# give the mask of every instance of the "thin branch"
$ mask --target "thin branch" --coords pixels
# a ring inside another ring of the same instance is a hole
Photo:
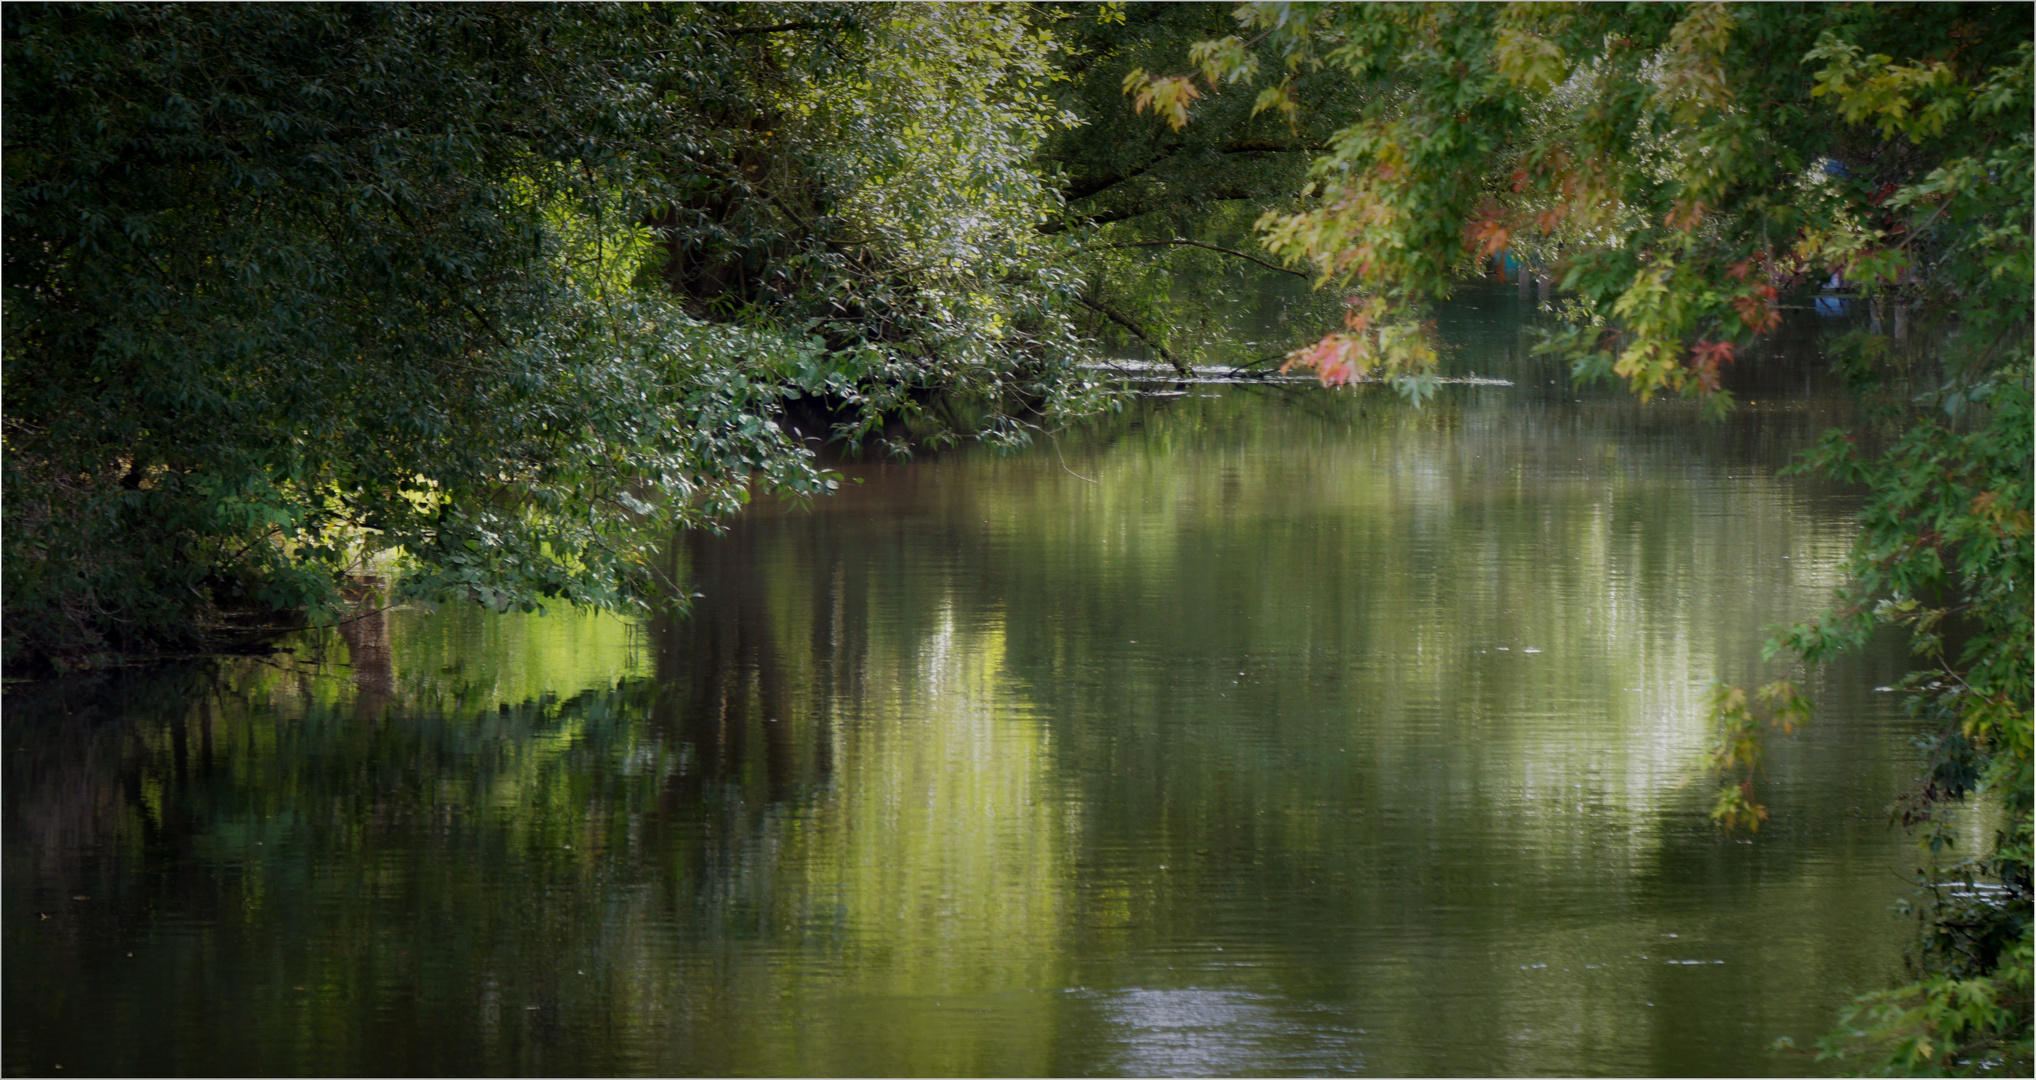
[[[1028,423],[1024,421],[1018,421],[1022,426],[1029,427],[1043,434],[1052,442],[1059,460],[1060,467],[1066,472],[1077,479],[1092,484],[1099,484],[1099,481],[1074,472],[1067,464],[1057,439],[1055,431],[1049,431],[1037,424]]]
[[[282,527],[278,525],[252,538],[224,562],[228,565],[235,563],[255,545],[278,534]]]
[[[1197,247],[1244,259],[1278,272],[1311,279],[1309,274],[1274,264],[1244,252],[1199,241],[1178,238],[1167,240],[1120,242],[1084,246],[1071,253],[1076,254],[1087,251],[1121,248],[1168,246],[1188,246]]]
[[[1037,230],[1040,235],[1055,235],[1078,226],[1094,227],[1134,218],[1162,210],[1179,208],[1177,203],[1164,206],[1148,206],[1135,202],[1131,207],[1108,211],[1099,214],[1079,216],[1070,220],[1054,221],[1038,226]],[[1222,188],[1211,192],[1198,201],[1209,202],[1255,200],[1259,198],[1243,188]]]
[[[1905,249],[1918,235],[1922,235],[1957,197],[1957,191],[1947,192],[1944,199],[1937,205],[1926,219],[1909,230],[1901,243],[1896,245],[1895,250]]]
[[[1192,368],[1129,318],[1100,301],[1084,295],[1077,298],[1079,302],[1116,323],[1153,349],[1164,359],[1183,375],[1193,375]]]
[[[1081,183],[1073,185],[1063,193],[1065,201],[1074,202],[1092,197],[1110,188],[1137,178],[1172,160],[1175,156],[1191,150],[1206,150],[1221,154],[1310,152],[1319,153],[1327,149],[1326,144],[1296,144],[1264,139],[1241,139],[1201,148],[1182,143],[1171,145],[1144,164],[1127,173],[1107,172]]]
[[[348,618],[337,620],[331,624],[333,628],[351,624],[393,609],[399,605],[401,601],[392,601],[386,604],[367,610],[360,611]],[[250,640],[260,640],[259,637]]]
[[[464,292],[436,266],[427,261],[426,269],[476,321],[494,340],[499,347],[506,351],[513,350],[514,346],[496,326],[492,320],[465,296]],[[398,203],[392,201],[390,205],[396,216],[421,239],[425,232]]]
[[[1290,353],[1282,352],[1246,362],[1237,366],[1241,369],[1255,369],[1274,362],[1286,360]]]
[[[773,25],[738,27],[726,29],[720,32],[732,35],[778,33],[818,28],[821,24],[810,21],[791,21]]]

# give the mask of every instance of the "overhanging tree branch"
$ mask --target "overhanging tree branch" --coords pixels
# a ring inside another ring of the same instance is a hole
[[[1064,192],[1064,198],[1071,203],[1092,197],[1110,188],[1141,176],[1191,148],[1185,144],[1175,144],[1143,165],[1126,173],[1107,172],[1088,181],[1073,185]],[[1242,139],[1219,144],[1206,149],[1221,154],[1310,152],[1319,154],[1327,151],[1327,144],[1300,144],[1261,139]]]
[[[1038,227],[1040,235],[1055,235],[1075,227],[1085,225],[1091,227],[1127,220],[1165,209],[1178,209],[1178,204],[1161,207],[1135,203],[1130,206],[1097,214],[1080,216],[1069,220],[1049,222]],[[1212,202],[1250,200],[1264,197],[1238,187],[1219,189],[1201,197],[1199,201]]]
[[[1104,316],[1124,329],[1151,348],[1183,375],[1193,375],[1192,369],[1186,362],[1157,341],[1154,337],[1128,317],[1099,300],[1086,295],[1076,297],[1079,302]]]
[[[1201,248],[1247,260],[1277,272],[1310,279],[1309,274],[1276,264],[1241,251],[1199,241],[1178,238],[1169,240],[1133,241],[1088,245],[1069,254],[1077,254],[1088,251],[1124,248],[1170,246],[1188,246]]]
[[[729,28],[721,32],[731,35],[777,33],[817,28],[821,24],[810,21],[788,21],[780,24]]]

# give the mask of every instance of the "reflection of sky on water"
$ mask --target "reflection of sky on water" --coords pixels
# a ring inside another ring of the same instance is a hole
[[[1275,1001],[1247,991],[1188,987],[1179,989],[1133,989],[1109,993],[1093,992],[1095,1010],[1105,1020],[1101,1031],[1115,1046],[1100,1071],[1117,1075],[1144,1076],[1347,1075],[1365,1069],[1359,1043],[1365,1032],[1342,1023],[1338,1011],[1324,1005]]]

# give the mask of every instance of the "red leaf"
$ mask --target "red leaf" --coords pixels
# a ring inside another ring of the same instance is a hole
[[[1755,334],[1764,333],[1779,325],[1781,315],[1770,305],[1776,294],[1772,287],[1763,285],[1754,290],[1754,294],[1737,297],[1732,301],[1732,305],[1748,328]]]
[[[1487,257],[1494,255],[1506,248],[1510,241],[1510,230],[1495,217],[1486,217],[1471,224],[1467,229],[1469,245]]]
[[[1689,367],[1695,376],[1700,394],[1710,394],[1721,388],[1719,371],[1722,365],[1733,362],[1735,346],[1730,342],[1719,342],[1700,340],[1692,349]]]

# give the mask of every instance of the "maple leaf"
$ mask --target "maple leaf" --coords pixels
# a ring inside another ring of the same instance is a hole
[[[1740,296],[1732,300],[1732,305],[1748,328],[1755,334],[1766,333],[1780,324],[1781,317],[1771,304],[1777,292],[1770,286],[1763,285],[1755,289],[1753,294]]]
[[[1148,105],[1177,132],[1187,124],[1189,103],[1202,95],[1193,83],[1191,75],[1160,78],[1145,77],[1141,69],[1125,79],[1125,90],[1134,94],[1134,111],[1141,115]]]
[[[1364,369],[1362,361],[1364,346],[1362,339],[1341,333],[1331,333],[1311,346],[1295,350],[1282,368],[1282,372],[1298,367],[1314,369],[1323,386],[1342,386],[1362,376]]]
[[[1341,335],[1332,334],[1326,336],[1312,346],[1305,346],[1289,353],[1288,360],[1281,368],[1282,374],[1295,367],[1319,369],[1321,365],[1329,361],[1341,348]]]
[[[1706,395],[1717,392],[1720,388],[1720,367],[1733,361],[1735,346],[1730,342],[1701,340],[1692,348],[1689,367],[1695,377],[1700,394]]]
[[[1764,250],[1754,252],[1746,258],[1728,265],[1726,273],[1731,279],[1742,281],[1748,280],[1753,274],[1766,265],[1769,259],[1769,253]]]
[[[1513,237],[1513,231],[1495,218],[1483,218],[1471,223],[1466,230],[1466,246],[1487,258],[1506,250]]]
[[[1692,357],[1709,366],[1715,367],[1723,363],[1733,362],[1735,347],[1730,341],[1720,341],[1700,340],[1692,349]]]
[[[1466,225],[1466,247],[1480,251],[1483,256],[1492,256],[1505,249],[1510,241],[1511,231],[1504,223],[1502,210],[1494,200],[1489,200],[1477,210],[1478,216]]]
[[[1686,233],[1692,232],[1703,220],[1707,208],[1702,200],[1677,200],[1665,218],[1665,223],[1670,227]]]
[[[1318,376],[1322,385],[1330,387],[1346,385],[1359,374],[1359,369],[1348,360],[1347,356],[1339,356],[1318,368]]]

